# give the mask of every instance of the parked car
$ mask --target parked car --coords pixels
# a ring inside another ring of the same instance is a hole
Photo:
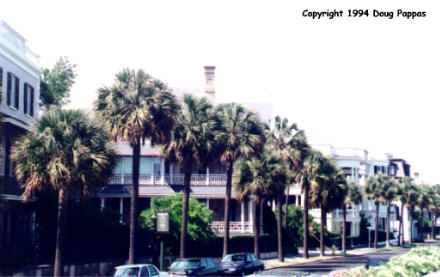
[[[244,276],[256,272],[264,270],[264,265],[263,261],[257,258],[254,254],[250,253],[237,253],[231,254],[225,256],[222,260],[220,264],[222,271],[222,275],[227,276],[227,275],[234,276]]]
[[[115,272],[114,277],[164,277],[168,276],[167,272],[160,272],[154,265],[150,264],[134,264],[130,265],[124,265],[116,267],[115,268]]]
[[[172,263],[169,269],[169,277],[195,276],[220,276],[221,272],[221,269],[217,263],[211,258],[182,258],[184,259],[179,259]]]

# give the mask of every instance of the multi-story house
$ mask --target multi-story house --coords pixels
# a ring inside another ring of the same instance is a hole
[[[35,214],[30,203],[24,203],[21,196],[22,192],[13,176],[14,165],[10,158],[11,148],[15,140],[29,129],[32,119],[36,117],[39,111],[39,86],[41,70],[38,62],[38,58],[26,45],[26,40],[6,23],[1,20],[0,25],[0,85],[1,99],[0,108],[1,123],[0,138],[0,256],[6,259],[19,257],[32,250],[35,227]]]
[[[177,164],[170,163],[160,156],[159,147],[151,147],[147,141],[141,150],[139,196],[140,210],[150,208],[152,197],[164,197],[171,194],[182,192],[184,177],[183,173]],[[224,229],[224,206],[226,186],[226,168],[217,161],[211,161],[207,167],[200,167],[194,170],[191,179],[191,197],[205,203],[213,213],[212,229],[218,233],[222,233]],[[129,218],[130,188],[132,184],[132,149],[128,143],[118,143],[117,147],[120,158],[109,185],[102,189],[98,194],[101,200],[101,208],[110,207],[115,210],[119,210],[121,217],[121,222],[126,222]],[[239,202],[234,191],[232,195],[230,233],[253,233],[252,222],[254,207],[254,199]],[[205,77],[206,85],[205,90],[190,88],[176,88],[172,90],[178,99],[183,99],[183,93],[190,93],[198,97],[206,96],[215,103],[214,66],[205,66]],[[243,103],[248,108],[258,112],[263,121],[269,123],[272,109],[270,103]]]

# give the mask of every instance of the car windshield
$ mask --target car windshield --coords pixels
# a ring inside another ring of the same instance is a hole
[[[135,267],[131,268],[120,268],[115,272],[114,277],[137,277],[139,272],[139,268],[138,267]]]
[[[199,260],[185,260],[181,261],[177,261],[172,264],[170,268],[173,269],[185,269],[196,268],[200,267],[201,261]]]
[[[222,262],[227,262],[231,261],[233,262],[237,261],[241,262],[245,261],[245,256],[247,255],[243,254],[241,255],[229,255],[225,256],[222,260]]]

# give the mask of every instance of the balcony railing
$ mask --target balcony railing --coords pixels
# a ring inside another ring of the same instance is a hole
[[[253,233],[253,224],[254,223],[245,221],[246,222],[236,221],[230,221],[230,233]],[[225,226],[223,221],[213,221],[210,225],[210,226],[214,233],[224,233],[224,226]]]
[[[142,185],[183,185],[184,183],[184,174],[166,174],[162,177],[161,175],[147,174],[139,174],[139,184]],[[226,174],[191,174],[191,185],[226,185]],[[114,174],[110,180],[108,184],[113,184],[132,185],[132,174]]]

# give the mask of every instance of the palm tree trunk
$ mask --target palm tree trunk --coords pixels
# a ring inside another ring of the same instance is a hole
[[[130,234],[129,253],[129,257],[128,264],[135,264],[137,259],[137,252],[138,238],[137,234],[138,228],[138,205],[139,183],[139,178],[140,156],[140,150],[141,146],[140,141],[139,137],[136,142],[133,146],[132,174],[132,185],[130,215]]]
[[[387,211],[386,228],[386,246],[389,247],[390,247],[390,203],[388,200],[387,205]]]
[[[190,193],[190,189],[191,175],[192,169],[190,168],[185,168],[184,179],[184,191],[183,195],[182,212],[181,233],[180,240],[180,258],[185,258],[186,256],[186,244],[187,230],[188,212]]]
[[[325,251],[324,236],[324,228],[326,224],[325,219],[325,210],[321,205],[321,216],[320,233],[320,255],[323,256],[325,255]]]
[[[421,216],[422,222],[420,223],[423,223],[424,216],[423,215],[424,206],[422,204],[420,208],[421,210]],[[424,235],[424,228],[421,228],[421,232],[420,236],[421,234],[421,238],[423,241]]]
[[[230,222],[230,207],[231,197],[232,185],[233,165],[233,161],[230,161],[228,166],[227,173],[226,193],[225,198],[225,204],[224,208],[225,212],[224,225],[224,230],[223,249],[223,257],[227,255],[229,251],[229,244]]]
[[[290,185],[288,183],[287,188],[285,204],[284,222],[284,230],[287,230],[287,226],[288,212],[289,193],[290,189]]]
[[[376,208],[375,225],[375,231],[374,244],[374,248],[378,248],[378,230],[379,208],[379,204],[378,202],[374,203],[376,204]]]
[[[432,223],[431,232],[431,238],[434,239],[435,239],[435,221],[436,223],[435,218],[435,213],[431,213],[431,219]]]
[[[66,217],[67,213],[68,194],[66,189],[63,188],[59,190],[58,201],[58,209],[57,224],[56,245],[55,262],[54,275],[55,277],[63,275],[65,244]]]
[[[307,259],[309,258],[308,247],[308,241],[309,233],[308,224],[308,220],[309,200],[308,202],[309,194],[309,185],[308,181],[305,181],[306,183],[304,187],[304,206],[303,211],[304,209],[303,220],[303,256],[306,260]]]
[[[346,253],[346,219],[347,209],[345,203],[343,206],[343,218],[342,235],[342,252],[344,256]]]
[[[403,219],[404,213],[404,205],[405,204],[401,203],[401,209],[400,214],[401,214],[400,218],[399,229],[399,238],[401,246],[404,246],[404,223]]]
[[[283,262],[284,262],[284,258],[282,240],[282,230],[283,232],[282,225],[282,195],[279,195],[277,201],[277,223],[278,243],[278,261]]]
[[[409,212],[410,222],[410,234],[409,243],[411,247],[412,245],[413,229],[413,222],[412,209],[409,209],[408,212]]]
[[[257,258],[261,257],[260,256],[259,245],[259,235],[260,215],[259,211],[261,203],[259,202],[263,200],[255,199],[254,216],[253,228],[254,234],[254,253]]]

